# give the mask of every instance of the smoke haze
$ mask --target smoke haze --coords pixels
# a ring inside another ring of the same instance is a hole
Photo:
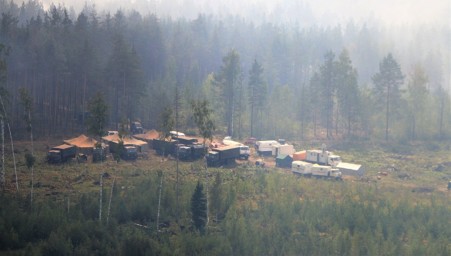
[[[53,2],[63,4],[67,7],[74,7],[76,11],[81,10],[85,4],[94,5],[100,10],[107,10],[113,12],[118,9],[134,9],[139,11],[143,14],[154,13],[161,17],[184,18],[195,18],[199,13],[212,14],[219,16],[237,15],[256,22],[262,21],[283,24],[295,24],[303,26],[316,25],[324,26],[342,24],[352,21],[357,23],[368,22],[378,22],[384,25],[412,25],[427,24],[451,26],[451,1],[445,0],[368,0],[364,1],[346,0],[308,0],[304,1],[282,0],[257,0],[245,1],[233,0],[229,1],[203,0],[99,0],[92,1],[64,0],[57,1],[44,0],[43,3],[46,8]]]

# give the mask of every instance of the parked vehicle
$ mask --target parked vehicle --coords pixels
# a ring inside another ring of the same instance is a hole
[[[184,145],[186,144],[177,144],[176,146],[178,149],[178,155],[179,159],[184,160],[190,161],[191,160],[196,160],[202,158],[205,154],[205,149],[204,145],[200,144]]]
[[[123,151],[122,149],[120,157],[125,160],[136,160],[138,156],[138,150],[136,146],[124,146]]]
[[[197,139],[192,139],[187,137],[180,140],[173,139],[169,141],[165,140],[157,139],[152,140],[152,147],[156,150],[157,154],[166,156],[171,155],[177,158],[177,153],[179,159],[184,160],[195,160],[201,158],[205,155],[205,145],[197,143]]]
[[[94,148],[93,150],[93,154],[92,161],[95,162],[101,162],[106,160],[107,150],[104,148]]]
[[[130,129],[132,134],[140,134],[144,133],[144,130],[141,123],[137,121],[133,122],[132,121]]]
[[[251,137],[247,139],[244,141],[245,146],[246,145],[250,145],[255,146],[257,139],[253,137]]]
[[[250,150],[249,146],[247,146],[239,142],[234,141],[229,137],[225,137],[223,141],[223,144],[226,146],[239,146],[240,148],[240,154],[239,158],[247,160],[249,158],[250,154]]]
[[[176,151],[176,146],[177,142],[176,140],[172,140],[170,141],[158,139],[154,139],[152,142],[152,146],[155,151],[156,151],[158,155],[165,155],[163,156],[171,155],[175,155]]]
[[[310,163],[302,161],[293,161],[292,164],[292,171],[293,173],[309,177],[311,176],[319,178],[327,178],[331,179],[340,180],[342,179],[342,174],[338,169],[334,168],[331,166],[327,166],[315,164]]]
[[[181,136],[186,136],[184,133],[176,131],[170,131],[170,133],[172,137]]]
[[[314,164],[302,161],[293,161],[292,164],[292,171],[293,173],[305,176],[310,176],[311,174],[311,169],[313,165]]]
[[[336,166],[341,162],[341,160],[340,156],[332,154],[333,153],[325,150],[307,150],[306,153],[306,157],[305,161],[318,164],[321,165],[327,165],[335,167]]]
[[[214,148],[210,151],[208,153],[206,157],[207,159],[207,166],[219,166],[226,165],[230,163],[235,161],[236,158],[239,158],[240,154],[240,147],[238,146],[223,146],[225,147]]]
[[[77,151],[75,146],[64,144],[51,148],[48,152],[47,157],[47,161],[50,163],[62,163],[68,161],[68,160],[76,157],[76,151]]]
[[[311,168],[311,174],[313,177],[322,178],[328,178],[337,180],[341,180],[342,178],[342,174],[338,169],[334,168],[331,166],[326,166],[314,164]]]
[[[278,146],[280,146],[280,143],[274,140],[268,140],[266,141],[257,141],[255,145],[256,145],[256,149],[259,156],[271,156],[273,151],[273,147]]]
[[[107,136],[116,135],[120,134],[119,133],[118,131],[108,131],[107,134]]]

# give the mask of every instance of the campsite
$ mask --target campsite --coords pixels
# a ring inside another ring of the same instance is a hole
[[[448,1],[368,1],[364,3],[341,0],[215,1],[75,0],[0,0],[0,255],[319,255],[451,255],[451,66],[449,7]]]

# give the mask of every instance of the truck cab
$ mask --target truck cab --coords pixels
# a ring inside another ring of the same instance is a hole
[[[50,163],[60,163],[65,162],[71,158],[75,158],[76,154],[76,147],[71,145],[63,144],[62,145],[51,148],[48,152],[47,157],[47,161]]]
[[[329,155],[328,158],[328,163],[329,165],[334,167],[338,165],[338,164],[342,162],[341,159],[341,157],[337,155]]]
[[[92,160],[95,164],[95,162],[102,162],[106,160],[106,154],[107,150],[104,148],[95,148],[94,147],[92,156]]]
[[[177,144],[176,146],[178,150],[178,158],[183,160],[187,160],[191,158],[191,147],[189,147],[183,144]]]
[[[138,155],[138,152],[137,147],[133,146],[124,146],[124,148],[121,155],[121,158],[125,160],[136,160]]]
[[[247,160],[248,160],[248,159],[250,155],[250,150],[249,146],[241,145],[240,148],[240,158]]]
[[[207,164],[209,166],[216,166],[220,164],[219,153],[220,152],[213,151],[209,151],[207,155],[206,154]]]
[[[142,126],[140,122],[139,122],[136,121],[131,123],[131,133],[134,134],[142,134],[144,131]]]
[[[59,150],[52,149],[48,151],[47,156],[47,161],[50,163],[58,163],[62,162],[61,153]]]
[[[311,167],[311,170],[312,176],[319,178],[325,178],[330,179],[341,180],[342,178],[342,174],[339,170],[334,168],[330,166],[326,166],[315,164]]]

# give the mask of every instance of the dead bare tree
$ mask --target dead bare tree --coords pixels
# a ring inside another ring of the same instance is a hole
[[[99,222],[101,222],[102,218],[102,205],[103,189],[103,172],[100,176],[100,184],[99,201]]]
[[[13,159],[14,170],[16,186],[16,192],[20,191],[19,190],[18,180],[17,173],[17,168],[15,155],[14,144],[12,136],[12,134],[9,122],[7,118],[7,114],[2,96],[0,92],[0,103],[2,107],[3,112],[2,115],[3,119],[7,121],[6,122],[9,134],[11,146],[11,150]]]
[[[159,194],[158,200],[157,215],[157,224],[156,229],[157,227],[157,233],[159,230],[159,224],[161,204],[162,185],[163,183],[163,173],[160,169],[160,171],[158,171],[158,176],[160,177]]]
[[[110,194],[109,202],[108,206],[107,219],[107,224],[109,223],[109,219],[111,207],[111,205],[113,193],[115,182],[115,177],[113,180],[111,189]]]

